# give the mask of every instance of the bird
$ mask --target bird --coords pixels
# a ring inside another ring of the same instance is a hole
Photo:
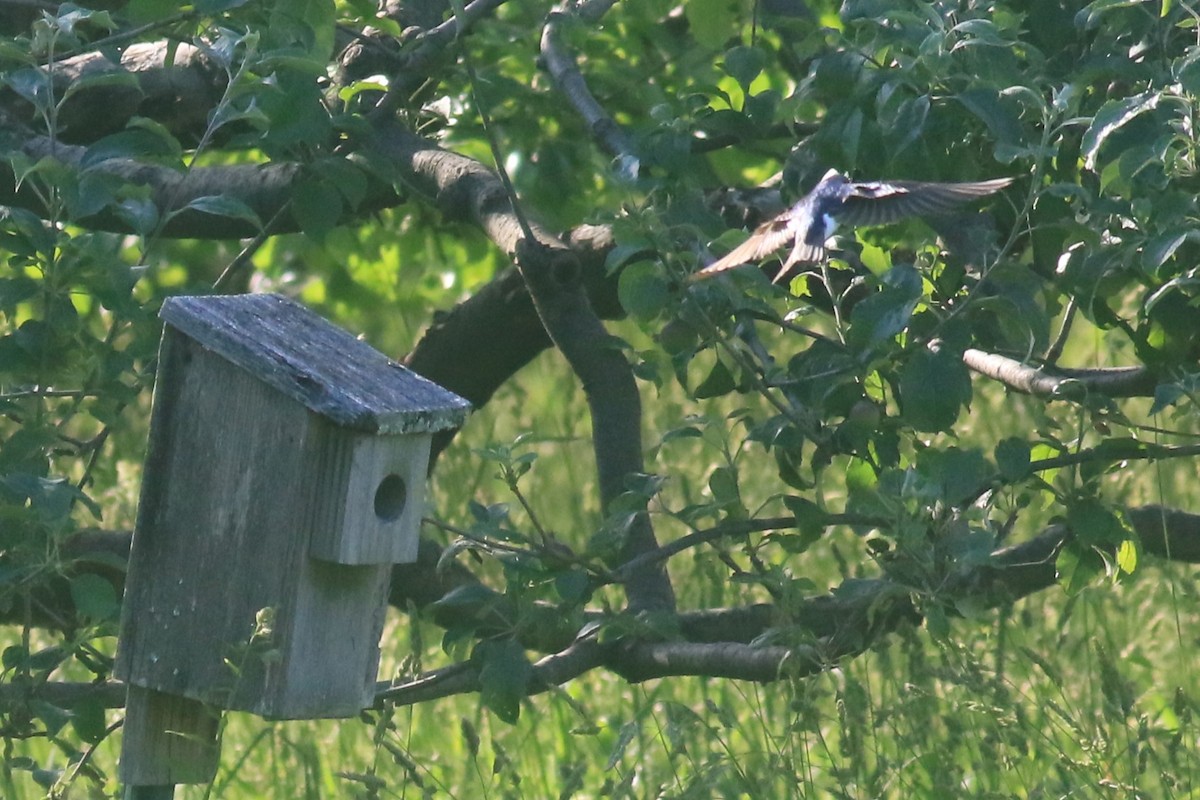
[[[945,183],[910,181],[851,181],[835,169],[829,169],[810,192],[788,209],[760,226],[741,244],[721,258],[690,276],[690,281],[703,280],[748,263],[760,261],[785,245],[792,244],[792,249],[772,282],[778,282],[798,264],[821,262],[825,256],[825,244],[840,225],[881,225],[912,216],[944,214],[969,201],[995,193],[1011,184],[1012,177],[976,182]]]

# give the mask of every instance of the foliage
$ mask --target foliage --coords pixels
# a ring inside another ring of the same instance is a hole
[[[69,703],[38,692],[56,683],[110,681],[123,558],[79,551],[80,532],[132,528],[154,376],[158,305],[170,294],[244,290],[291,293],[482,406],[436,465],[428,535],[443,549],[430,570],[446,584],[432,603],[405,596],[384,650],[397,686],[360,724],[229,722],[224,767],[211,796],[344,796],[554,796],[1192,796],[1196,790],[1196,683],[1186,661],[1195,594],[1172,560],[1196,560],[1178,511],[1193,512],[1197,363],[1200,17],[1185,3],[879,0],[540,5],[492,2],[410,3],[389,17],[370,2],[129,2],[2,12],[13,38],[0,42],[0,250],[0,618],[13,626],[0,658],[0,714],[4,796],[115,795],[115,719],[98,696]],[[751,266],[704,283],[686,277],[742,240],[742,230],[802,195],[829,166],[858,177],[956,181],[1015,176],[1004,195],[953,217],[840,232],[829,259],[775,286]],[[519,223],[532,221],[544,246],[572,253],[580,306],[539,288],[536,260],[491,218],[515,214],[502,191],[431,183],[389,124],[512,177]],[[627,609],[648,567],[668,562],[678,609],[771,611],[770,622],[719,636],[666,602]],[[642,444],[613,433],[604,397],[625,364],[640,383]],[[115,67],[117,56],[161,42],[162,53],[144,70],[198,78],[210,96],[160,98],[138,69]],[[457,664],[470,696],[405,707],[418,678]],[[1001,548],[1041,543],[1050,579],[1028,578]],[[605,487],[613,440],[646,460]],[[543,686],[549,668],[594,645],[588,669]],[[644,645],[677,671],[641,674],[631,658]],[[571,369],[542,358],[512,379],[544,346],[543,323]],[[601,343],[570,321],[621,316]],[[787,653],[766,677],[750,668],[754,653]],[[491,327],[467,334],[452,325],[483,308]],[[724,671],[712,668],[720,644],[745,657]],[[696,645],[700,667],[681,668],[676,644]],[[453,336],[452,356],[421,359]]]

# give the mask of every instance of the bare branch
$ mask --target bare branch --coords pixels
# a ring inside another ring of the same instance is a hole
[[[815,674],[829,668],[837,659],[822,658],[818,648],[806,645],[790,647],[776,646],[761,647],[730,642],[706,644],[672,642],[668,643],[640,643],[622,650],[620,662],[612,667],[630,683],[671,676],[699,676],[769,683],[784,677],[799,677]]]
[[[1055,368],[1051,371],[1031,366],[1007,357],[971,348],[964,351],[962,358],[964,363],[975,372],[994,379],[1017,391],[1042,397],[1061,399],[1079,399],[1090,392],[1110,397],[1129,397],[1152,396],[1157,384],[1156,376],[1144,367],[1127,367],[1104,369],[1075,369]]]
[[[28,684],[12,682],[0,683],[0,706],[10,706],[33,700],[48,703],[58,708],[71,708],[84,703],[97,704],[106,709],[125,707],[126,685],[118,681],[108,681],[101,683],[64,682],[52,682]]]
[[[643,472],[640,397],[630,365],[617,348],[592,309],[580,284],[578,262],[566,249],[553,249],[523,240],[518,251],[518,264],[545,328],[582,383],[590,409],[602,507],[606,508],[625,491],[627,477]],[[674,607],[674,596],[665,572],[658,564],[644,566],[631,573],[625,583],[631,609]],[[648,513],[641,511],[630,520],[618,558],[622,563],[658,547]]]
[[[367,144],[367,149],[379,156],[381,161],[392,164],[405,184],[451,219],[472,223],[478,227],[510,258],[516,256],[518,243],[522,237],[521,228],[502,186],[494,172],[477,161],[443,149],[432,142],[408,131],[393,121],[380,118],[374,127],[374,136]],[[563,244],[555,235],[534,223],[533,229],[540,242],[548,246],[562,248]]]
[[[702,544],[752,533],[796,528],[798,523],[794,517],[765,518],[742,520],[730,520],[708,529],[693,532],[654,550],[644,553],[612,570],[612,579],[619,581],[624,580],[628,575],[649,564],[662,562],[674,555]],[[888,524],[889,520],[857,514],[828,514],[822,522],[826,526],[851,525],[883,526]]]
[[[1040,471],[1088,463],[1139,460],[1155,460],[1196,456],[1200,454],[1200,445],[1162,445],[1151,443],[1124,442],[1111,442],[1120,446],[1099,447],[1091,448],[1031,462],[1029,466],[1031,471]]]
[[[592,95],[573,56],[567,54],[561,39],[562,27],[574,18],[595,22],[614,5],[614,0],[593,0],[583,4],[563,3],[551,10],[544,25],[540,45],[542,61],[558,88],[587,124],[592,135],[611,156],[622,159],[630,170],[636,171],[636,158],[632,141]]]

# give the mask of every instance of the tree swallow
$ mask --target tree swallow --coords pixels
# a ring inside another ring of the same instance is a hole
[[[1006,178],[977,182],[947,183],[907,181],[852,182],[832,168],[825,174],[812,191],[790,208],[759,227],[745,241],[723,257],[691,276],[690,280],[701,280],[750,262],[760,261],[786,244],[792,243],[792,249],[773,282],[779,282],[796,264],[821,262],[825,255],[825,242],[833,235],[839,224],[856,225],[876,225],[889,223],[911,216],[944,214],[973,199],[992,194],[1009,185],[1013,179]]]

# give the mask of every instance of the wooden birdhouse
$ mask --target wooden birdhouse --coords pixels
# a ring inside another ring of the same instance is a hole
[[[189,766],[186,751],[208,741],[209,708],[246,710],[274,719],[354,716],[373,701],[391,565],[415,560],[432,433],[462,424],[468,402],[406,369],[293,301],[273,295],[174,298],[167,301],[141,498],[125,591],[116,672],[130,687],[122,770],[128,783],[170,784],[206,781],[216,761]]]

